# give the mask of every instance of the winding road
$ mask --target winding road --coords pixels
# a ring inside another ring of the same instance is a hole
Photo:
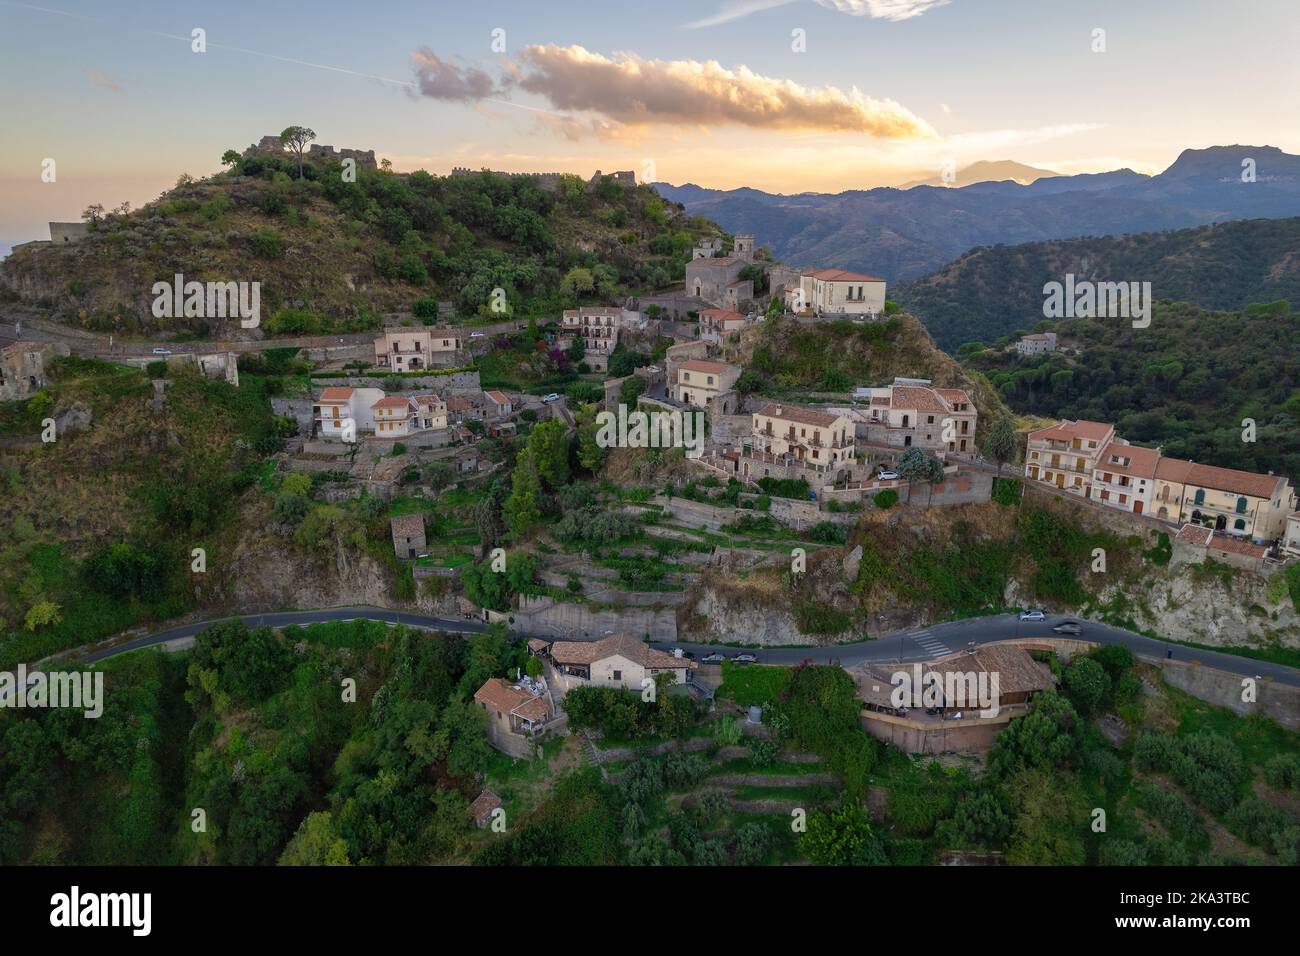
[[[664,651],[678,646],[700,657],[721,651],[731,658],[742,651],[754,655],[761,664],[794,665],[806,661],[850,666],[866,662],[930,660],[963,650],[968,646],[1013,639],[1053,639],[1052,626],[1072,618],[1050,614],[1045,622],[1020,622],[1014,613],[947,622],[860,642],[823,647],[775,647],[751,649],[692,643],[653,644]],[[1170,643],[1099,623],[1084,622],[1080,640],[1127,647],[1136,657],[1151,661],[1166,659],[1189,661],[1245,677],[1266,677],[1283,684],[1300,686],[1300,669],[1230,654]],[[481,633],[488,629],[482,622],[438,617],[374,607],[356,606],[317,610],[274,612],[239,616],[248,626],[284,626],[363,619],[423,629],[463,633]],[[222,618],[181,625],[82,654],[78,659],[90,663],[135,650],[185,642]]]

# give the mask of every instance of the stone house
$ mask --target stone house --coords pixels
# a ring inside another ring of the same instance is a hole
[[[835,477],[839,472],[853,470],[856,456],[855,426],[849,416],[781,403],[768,403],[752,416],[751,435],[742,445],[740,461],[742,477],[753,481],[770,473],[765,465],[789,466],[819,474]]]
[[[0,400],[7,401],[28,399],[46,384],[46,365],[55,358],[69,355],[69,347],[59,343],[17,341],[0,350]]]
[[[740,311],[741,306],[752,301],[754,293],[752,280],[741,280],[740,272],[752,263],[736,256],[725,257],[693,259],[685,268],[686,293],[709,303],[713,307],[735,311]]]
[[[545,734],[555,714],[549,693],[543,684],[525,678],[515,682],[500,678],[489,678],[475,693],[474,700],[488,716],[487,736],[493,747],[513,757],[526,759],[533,755],[535,740]]]
[[[455,360],[456,355],[463,347],[463,341],[458,331],[448,328],[409,328],[396,327],[384,329],[380,337],[375,340],[375,363],[378,367],[401,371],[421,370],[436,366],[446,366]]]
[[[967,454],[974,453],[977,415],[975,406],[966,390],[955,388],[933,388],[928,380],[899,378],[888,386],[858,389],[854,396],[868,401],[869,409],[858,435],[869,443],[899,448],[919,447],[928,451]]]
[[[413,558],[426,552],[426,536],[423,516],[419,514],[408,514],[394,517],[390,519],[391,534],[396,555],[400,558]]]
[[[708,410],[716,414],[733,414],[737,404],[734,387],[742,371],[740,367],[732,364],[696,359],[692,359],[678,365],[673,397],[682,404]]]
[[[1025,356],[1042,354],[1056,351],[1057,345],[1057,336],[1055,332],[1033,333],[1022,337],[1015,345],[1016,352]]]

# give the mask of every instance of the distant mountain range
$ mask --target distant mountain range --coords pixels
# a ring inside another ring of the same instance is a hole
[[[1154,299],[1189,302],[1207,309],[1238,310],[1250,304],[1286,299],[1300,306],[1300,218],[1242,220],[1173,231],[976,248],[933,274],[893,286],[889,296],[922,320],[941,347],[951,351],[967,341],[990,343],[1017,330],[1032,330],[1043,318],[1044,284],[1050,281],[1064,282],[1067,273],[1099,281],[1150,282]]]
[[[1022,184],[1029,184],[1041,178],[1056,177],[1061,175],[1052,171],[1031,166],[1010,160],[980,161],[954,171],[950,181],[945,181],[942,175],[905,183],[897,188],[908,189],[921,185],[954,188],[958,188],[984,182],[1013,181]]]
[[[781,260],[797,266],[840,267],[882,276],[893,282],[927,274],[978,246],[1179,229],[1213,222],[1252,218],[1278,218],[1300,215],[1300,158],[1273,147],[1236,145],[1185,150],[1170,167],[1153,177],[1125,169],[1096,174],[1044,176],[1024,185],[1014,181],[982,182],[958,188],[919,185],[909,189],[881,188],[826,194],[779,195],[748,188],[722,191],[687,185],[654,184],[662,196],[684,204],[690,213],[705,216],[733,232],[751,232]],[[1254,182],[1243,181],[1243,160],[1253,161]],[[1034,168],[1012,163],[1021,171]]]

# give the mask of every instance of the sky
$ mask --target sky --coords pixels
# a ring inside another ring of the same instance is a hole
[[[1127,167],[1152,174],[1171,164],[1183,149],[1228,144],[1270,145],[1300,154],[1300,22],[1293,0],[715,0],[632,2],[617,0],[457,0],[190,2],[186,0],[0,0],[0,243],[48,237],[48,220],[76,220],[89,203],[143,205],[171,186],[182,171],[199,177],[220,170],[219,156],[294,124],[312,127],[322,144],[373,149],[399,169],[445,174],[453,166],[519,171],[634,170],[640,179],[789,193],[867,188],[929,178],[978,160],[1010,159],[1066,174]]]

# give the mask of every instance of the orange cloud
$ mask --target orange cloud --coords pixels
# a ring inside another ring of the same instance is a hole
[[[520,56],[524,66],[513,79],[522,89],[544,96],[557,109],[591,112],[620,123],[692,123],[706,125],[736,125],[769,129],[857,132],[890,139],[930,139],[938,137],[932,126],[892,99],[869,98],[855,88],[847,92],[834,87],[806,87],[791,81],[764,76],[742,66],[732,71],[716,62],[646,60],[629,53],[612,58],[575,46],[538,45],[526,48]]]

